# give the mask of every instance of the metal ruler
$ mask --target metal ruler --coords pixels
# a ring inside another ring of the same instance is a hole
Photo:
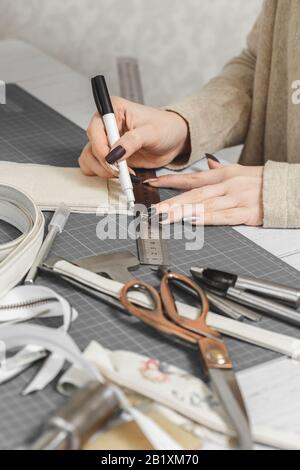
[[[138,255],[140,263],[145,265],[166,266],[170,264],[169,252],[166,240],[162,236],[163,231],[161,227],[153,228],[150,229],[149,218],[139,218],[139,236],[137,239],[137,245]],[[137,60],[129,57],[130,58],[119,58],[117,62],[120,86],[120,93],[123,98],[142,104],[144,103],[143,90],[139,68]],[[159,189],[148,186],[141,183],[135,186],[135,193],[136,203],[145,205],[148,208],[160,201]],[[135,173],[143,180],[156,177],[156,170],[143,170],[137,169]]]

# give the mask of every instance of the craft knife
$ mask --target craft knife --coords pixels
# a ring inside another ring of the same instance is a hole
[[[59,206],[55,212],[49,224],[49,228],[48,233],[37,255],[35,260],[30,269],[25,279],[24,284],[27,285],[31,285],[33,284],[38,271],[39,267],[47,257],[52,247],[54,242],[57,235],[62,233],[69,217],[70,213],[70,208],[63,203],[59,205]]]

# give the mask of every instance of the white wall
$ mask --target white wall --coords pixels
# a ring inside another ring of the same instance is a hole
[[[195,90],[221,68],[222,64],[243,47],[246,36],[259,11],[262,0],[69,0],[0,0],[0,37],[15,37],[20,38],[38,47],[88,76],[101,72],[108,76],[114,93],[118,93],[116,68],[115,63],[116,57],[124,55],[134,55],[140,60],[147,103],[162,104]]]

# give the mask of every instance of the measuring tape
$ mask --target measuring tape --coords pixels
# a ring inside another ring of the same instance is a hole
[[[138,255],[140,263],[146,265],[165,266],[169,266],[169,256],[167,243],[162,236],[162,226],[155,228],[150,226],[148,218],[142,218],[139,220],[140,230],[139,236],[137,239],[137,245]],[[120,86],[120,95],[124,98],[137,103],[144,104],[144,99],[141,78],[137,60],[133,58],[119,58],[117,62]],[[135,186],[134,191],[136,200],[136,204],[144,205],[148,208],[160,202],[160,198],[159,189],[141,183]],[[136,169],[137,175],[143,180],[155,178],[156,174],[155,170],[146,170]]]

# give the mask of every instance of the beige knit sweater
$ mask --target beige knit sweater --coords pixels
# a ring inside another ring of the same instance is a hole
[[[173,167],[178,169],[191,164],[206,152],[212,153],[224,148],[244,143],[240,163],[244,165],[265,165],[263,198],[264,206],[264,226],[278,228],[300,228],[300,90],[294,87],[300,86],[300,0],[264,0],[262,12],[248,38],[247,47],[242,53],[227,64],[219,76],[210,81],[200,92],[167,108],[181,114],[189,124],[191,138],[192,152],[187,165],[175,162]]]

